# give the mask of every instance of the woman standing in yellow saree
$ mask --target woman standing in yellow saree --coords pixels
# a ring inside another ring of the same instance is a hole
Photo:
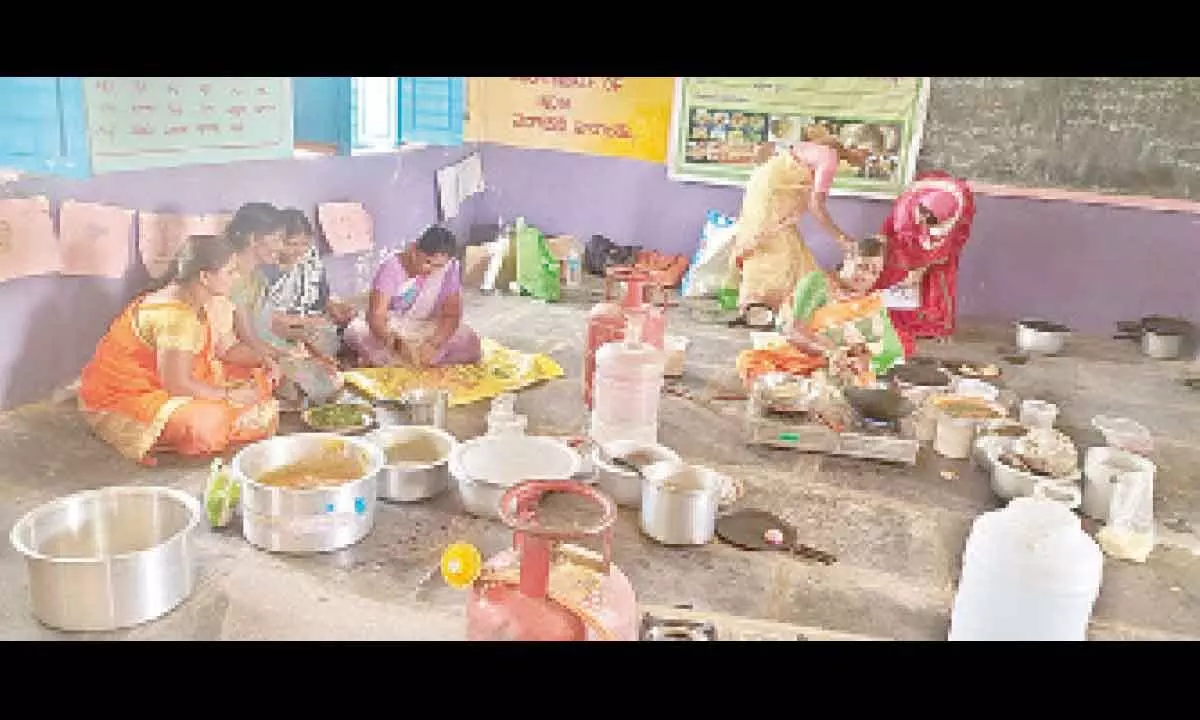
[[[752,304],[766,305],[776,312],[787,309],[789,299],[798,279],[817,269],[817,264],[798,228],[799,220],[809,211],[831,233],[844,249],[853,242],[833,221],[825,204],[839,165],[838,140],[819,124],[806,129],[806,139],[777,154],[769,143],[765,152],[772,155],[752,172],[745,190],[731,260],[731,273],[735,279],[740,269],[740,281],[730,282],[739,286],[739,304],[743,309]]]
[[[238,368],[245,381],[232,383],[229,371],[235,369],[221,358],[237,355],[218,350],[209,308],[217,307],[214,301],[228,296],[237,271],[233,247],[223,237],[193,236],[186,241],[170,270],[169,281],[162,287],[136,297],[114,321],[80,376],[79,405],[95,434],[130,459],[153,465],[152,453],[158,451],[197,456],[220,454],[232,445],[264,439],[274,433],[278,415],[270,381],[263,367]]]

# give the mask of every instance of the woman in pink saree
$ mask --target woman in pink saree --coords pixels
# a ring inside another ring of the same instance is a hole
[[[889,309],[890,318],[910,356],[915,350],[915,340],[919,338],[947,339],[955,330],[957,277],[960,254],[970,235],[975,209],[973,194],[967,182],[940,171],[931,171],[921,175],[897,199],[883,227],[887,242],[884,270],[876,285],[877,289],[904,286],[918,288],[919,306],[914,309]]]
[[[454,257],[457,245],[454,235],[442,227],[432,226],[403,250],[388,257],[376,272],[365,318],[354,319],[344,332],[344,342],[355,353],[360,367],[381,367],[399,365],[426,367],[475,363],[482,358],[480,339],[462,320],[461,281],[459,263]]]

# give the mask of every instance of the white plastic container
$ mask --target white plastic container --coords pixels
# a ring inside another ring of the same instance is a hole
[[[937,413],[935,435],[933,439],[933,448],[937,454],[950,459],[965,459],[971,456],[978,420],[963,418],[957,418],[944,413]]]
[[[665,354],[650,344],[641,341],[643,318],[640,313],[630,312],[627,317],[625,337],[622,341],[604,344],[597,352],[590,434],[593,441],[603,447],[618,441],[627,441],[650,445],[657,445],[658,418],[661,393],[664,382]]]
[[[1056,421],[1059,410],[1055,404],[1040,400],[1031,399],[1022,401],[1019,414],[1019,422],[1026,427],[1052,429]]]
[[[664,376],[674,378],[683,376],[687,350],[691,340],[684,336],[677,336],[669,335],[664,338],[667,355]]]
[[[1084,469],[1084,487],[1081,511],[1092,518],[1104,522],[1108,520],[1114,485],[1127,473],[1136,472],[1148,473],[1152,480],[1156,472],[1156,465],[1145,457],[1114,447],[1101,446],[1088,448],[1085,454]]]
[[[953,606],[949,641],[1086,641],[1088,623],[1101,586],[1103,558],[1100,548],[1083,530],[1077,516],[1063,504],[1038,497],[1016,498],[1007,507],[978,516],[967,540],[959,586]]]
[[[992,384],[984,381],[972,378],[955,378],[952,383],[952,394],[981,399],[990,402],[996,402],[1000,393],[999,388]]]

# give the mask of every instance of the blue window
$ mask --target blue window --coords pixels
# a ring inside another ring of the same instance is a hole
[[[352,77],[293,77],[292,82],[294,125],[293,132],[295,144],[311,144],[335,147],[340,155],[349,154],[353,137],[353,124],[351,112]]]
[[[28,173],[49,174],[80,178],[90,175],[90,164],[82,79],[78,77],[0,77],[0,168]]]
[[[352,147],[357,150],[389,150],[401,144],[418,144],[451,146],[462,144],[465,107],[465,77],[353,77],[351,85],[349,114],[352,125]]]
[[[465,104],[465,77],[400,77],[399,82],[399,138],[401,143],[409,143],[450,146],[463,144],[463,124]]]

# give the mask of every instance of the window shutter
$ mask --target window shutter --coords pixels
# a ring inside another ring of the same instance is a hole
[[[339,155],[349,154],[352,140],[352,127],[355,107],[352,98],[352,85],[350,77],[292,77],[292,86],[294,125],[294,143],[309,143],[335,146]]]
[[[399,82],[399,142],[451,146],[462,145],[465,90],[465,77],[400,77]]]
[[[82,79],[78,77],[0,77],[0,168],[40,174],[50,174],[81,178],[90,175],[90,166]]]

